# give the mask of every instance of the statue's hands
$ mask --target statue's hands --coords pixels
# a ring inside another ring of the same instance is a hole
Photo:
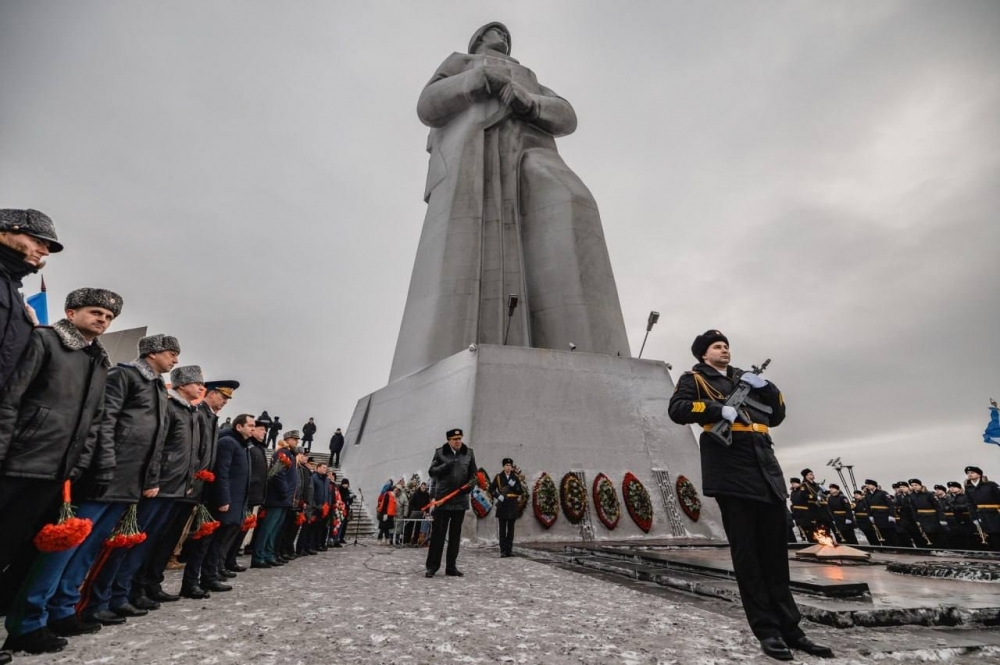
[[[488,95],[493,96],[499,96],[506,85],[510,83],[510,76],[508,71],[504,68],[492,66],[481,67],[485,83],[485,89]]]
[[[500,101],[511,108],[515,114],[524,116],[529,115],[533,112],[536,102],[526,88],[516,82],[510,81],[502,90],[499,97]]]

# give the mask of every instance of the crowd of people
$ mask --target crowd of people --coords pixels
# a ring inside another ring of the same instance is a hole
[[[801,471],[802,478],[790,478],[790,497],[789,542],[796,541],[796,531],[803,540],[818,542],[830,538],[839,543],[860,544],[856,530],[860,530],[869,545],[897,547],[1000,551],[1000,486],[986,477],[980,467],[968,466],[964,468],[965,482],[949,481],[945,484],[935,484],[932,491],[917,477],[892,483],[892,494],[882,489],[875,480],[869,479],[849,497],[837,484],[832,483],[825,487],[816,482],[814,473],[808,468]]]
[[[45,256],[62,250],[52,220],[37,210],[0,210],[0,509],[0,606],[8,633],[0,663],[12,661],[12,652],[51,653],[66,647],[68,637],[96,632],[184,598],[205,599],[233,588],[229,582],[249,569],[237,560],[245,549],[251,553],[250,568],[272,568],[343,544],[353,498],[348,479],[338,479],[326,464],[310,458],[299,430],[285,431],[269,460],[267,438],[274,424],[246,412],[233,417],[229,428],[220,430],[219,415],[240,385],[235,379],[206,380],[200,365],[178,365],[181,348],[178,338],[160,333],[141,338],[134,361],[113,367],[99,339],[123,310],[122,296],[103,288],[78,288],[66,296],[65,318],[44,327],[20,296],[21,279],[43,267]],[[178,594],[163,588],[166,567],[179,546],[184,573]]]

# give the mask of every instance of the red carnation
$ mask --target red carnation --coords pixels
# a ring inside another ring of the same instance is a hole
[[[257,526],[257,517],[248,511],[244,514],[244,519],[241,525],[241,531],[249,531]]]
[[[214,520],[211,514],[203,504],[199,504],[196,509],[194,523],[194,533],[192,533],[191,538],[197,540],[212,534],[220,525],[219,521]]]
[[[147,535],[139,530],[136,516],[137,504],[130,504],[118,523],[105,542],[105,546],[110,549],[123,547],[128,548],[145,541]]]
[[[82,543],[90,533],[92,529],[92,523],[90,519],[83,519],[75,517],[71,502],[70,481],[66,480],[63,487],[63,501],[60,511],[58,523],[45,525],[39,533],[35,536],[34,541],[36,548],[43,552],[55,552],[71,549]]]
[[[305,515],[301,512],[296,515],[296,519],[295,523],[298,527],[305,523],[306,519]]]
[[[194,479],[204,481],[208,483],[214,482],[215,478],[215,474],[209,470],[203,469],[194,474]]]

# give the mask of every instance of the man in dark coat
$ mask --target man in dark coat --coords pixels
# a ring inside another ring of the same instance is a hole
[[[298,441],[300,434],[295,430],[286,431],[285,437],[280,443],[271,461],[264,503],[265,516],[257,527],[260,531],[257,537],[251,562],[251,568],[266,568],[283,565],[277,558],[276,546],[286,514],[291,508],[294,495],[297,473],[292,449]]]
[[[883,545],[873,526],[870,515],[870,511],[865,493],[859,489],[854,492],[854,513],[857,523],[858,528],[863,532],[869,545]]]
[[[215,464],[213,470],[215,478],[210,488],[208,506],[214,520],[221,524],[214,534],[202,567],[200,587],[204,590],[221,592],[231,590],[231,586],[222,582],[222,578],[232,576],[224,567],[226,556],[233,544],[234,539],[242,533],[240,529],[244,518],[250,478],[250,461],[248,449],[254,428],[254,416],[250,414],[239,414],[233,421],[233,428],[219,437]]]
[[[419,523],[410,520],[426,519],[427,513],[423,512],[423,508],[429,504],[431,499],[426,482],[421,482],[418,487],[411,496],[408,507],[409,511],[407,518],[408,520],[404,528],[404,543],[411,545],[416,544],[421,530]]]
[[[257,515],[260,507],[264,501],[267,482],[268,462],[266,453],[267,447],[266,438],[270,429],[260,423],[256,422],[248,450],[250,461],[250,481],[247,499],[247,508],[250,513]],[[243,546],[245,538],[237,538],[226,559],[226,569],[232,572],[243,572],[247,568],[237,563],[237,558]],[[251,552],[260,531],[259,527],[254,527],[247,553]]]
[[[312,490],[310,497],[311,513],[307,523],[303,526],[302,533],[299,537],[300,542],[299,551],[309,555],[317,554],[326,541],[324,529],[325,520],[323,505],[327,506],[326,510],[329,511],[329,482],[327,476],[327,464],[321,462],[316,464],[310,478]]]
[[[431,542],[427,555],[425,577],[433,577],[439,568],[446,537],[448,541],[445,575],[462,577],[463,573],[457,569],[457,558],[459,553],[462,525],[465,513],[470,507],[469,494],[476,479],[477,467],[473,450],[463,443],[463,430],[453,429],[446,432],[447,443],[436,449],[428,474],[435,480],[435,501],[439,501],[457,490],[457,494],[445,502],[435,505],[432,515],[433,522]]]
[[[340,482],[338,490],[341,500],[344,504],[345,508],[345,516],[340,527],[338,534],[335,534],[335,538],[336,544],[342,545],[346,544],[347,525],[353,517],[352,508],[355,496],[350,487],[349,479],[343,478]]]
[[[93,589],[80,613],[85,616],[91,616],[100,611],[109,610],[123,616],[133,616],[132,608],[143,611],[159,608],[159,602],[145,595],[145,579],[141,589],[132,594],[134,578],[145,566],[155,551],[161,535],[167,530],[176,500],[187,496],[191,481],[199,462],[195,454],[195,442],[189,432],[180,432],[174,425],[174,415],[178,408],[188,411],[188,417],[184,419],[184,425],[191,427],[194,421],[190,400],[195,400],[200,396],[204,381],[201,368],[195,365],[174,368],[170,375],[174,395],[168,395],[167,418],[167,429],[160,458],[160,479],[159,492],[153,497],[144,497],[139,500],[136,515],[138,528],[147,535],[146,540],[129,548],[116,548],[107,559],[93,582]]]
[[[993,551],[1000,551],[1000,486],[986,478],[981,468],[974,466],[966,466],[965,471],[967,478],[965,490],[972,508],[974,518],[974,522],[986,537],[987,542],[984,548]]]
[[[91,469],[93,473],[92,482],[77,510],[78,517],[92,520],[92,530],[86,540],[75,549],[41,555],[36,561],[8,619],[17,626],[15,634],[24,634],[44,627],[51,621],[62,621],[75,613],[81,598],[81,586],[108,537],[124,513],[142,497],[151,498],[158,495],[161,451],[167,428],[166,390],[160,375],[172,369],[180,352],[180,346],[175,338],[160,334],[142,338],[139,342],[139,358],[131,363],[118,365],[109,371],[105,389],[102,421]],[[107,609],[81,618],[106,624],[123,623],[125,618]],[[137,615],[145,611],[132,609],[127,613]],[[88,584],[87,594],[93,590],[94,585]]]
[[[314,422],[314,418],[310,417],[307,423],[303,425],[302,432],[302,444],[307,452],[311,452],[311,447],[313,440],[313,438],[317,430],[317,426]]]
[[[214,468],[217,454],[217,444],[221,429],[218,415],[230,400],[240,384],[237,380],[215,380],[206,383],[206,393],[204,399],[198,404],[197,413],[200,437],[199,450],[199,471],[210,471]],[[210,592],[199,587],[203,565],[215,533],[198,539],[188,539],[184,545],[185,566],[180,596],[193,599],[203,599],[210,596]],[[192,484],[191,496],[195,503],[207,503],[210,498],[208,494],[210,483],[196,478]],[[187,516],[183,518],[182,530],[187,524]]]
[[[198,407],[194,404],[201,396],[204,385],[203,374],[199,366],[176,367],[171,373],[172,392],[168,397],[168,429],[162,454],[160,494],[155,498],[172,501],[166,521],[157,534],[148,534],[149,554],[146,561],[133,578],[132,587],[132,604],[139,609],[154,609],[162,602],[173,602],[179,600],[181,596],[168,593],[162,587],[166,567],[183,532],[194,505],[198,502],[194,495],[194,475],[205,466],[200,456],[202,445]]]
[[[35,557],[32,539],[45,524],[57,520],[63,481],[80,479],[90,467],[100,430],[105,385],[110,361],[98,338],[121,311],[122,298],[108,290],[83,288],[71,292],[66,299],[66,317],[50,327],[35,328],[16,369],[0,393],[0,569],[5,571],[4,588],[13,592],[21,585]],[[43,628],[27,630],[9,624],[11,646],[34,653],[46,651],[60,641]],[[71,621],[52,625],[61,635],[94,631],[99,625],[81,629],[74,615]]]
[[[340,455],[344,446],[344,437],[342,433],[341,428],[337,428],[330,441],[331,465],[339,468],[340,464]]]
[[[985,547],[984,539],[985,531],[981,537],[976,527],[971,504],[962,484],[956,481],[949,481],[947,485],[950,503],[950,509],[953,513],[955,526],[952,533],[954,544],[958,549],[969,550],[981,549]]]
[[[303,447],[299,446],[295,450],[295,462],[297,474],[295,491],[293,497],[293,508],[286,517],[279,548],[279,557],[288,560],[294,560],[298,555],[296,548],[297,538],[303,524],[308,521],[310,514],[309,504],[312,492],[311,471],[307,465],[308,457]]]
[[[503,468],[502,472],[496,475],[489,486],[489,491],[495,502],[495,515],[498,521],[498,536],[501,559],[512,556],[515,521],[519,518],[518,505],[519,497],[524,494],[524,490],[518,478],[513,471],[513,458],[504,458],[502,462]]]
[[[670,418],[679,424],[698,424],[707,429],[700,437],[704,495],[716,498],[721,511],[742,601],[750,626],[766,654],[777,659],[792,660],[791,647],[821,656],[832,655],[832,649],[809,640],[799,626],[801,616],[790,591],[786,537],[785,481],[774,452],[768,429],[781,424],[785,417],[785,404],[779,389],[758,374],[731,367],[728,338],[717,330],[710,330],[695,339],[691,350],[698,363],[680,378],[668,408]],[[732,424],[732,444],[728,447],[718,441],[706,431],[724,418]],[[741,412],[723,402],[742,381],[752,389]]]
[[[924,547],[946,548],[949,546],[948,529],[943,507],[937,497],[925,487],[919,479],[913,478],[908,481],[911,492],[909,496],[910,504],[913,512],[914,520],[920,539],[917,546]]]
[[[276,445],[278,438],[283,427],[279,416],[275,416],[273,421],[268,427],[266,423],[263,423],[267,429],[267,446],[273,449]]]
[[[866,479],[864,484],[865,496],[871,522],[878,541],[870,544],[877,545],[894,546],[898,545],[895,512],[895,505],[891,496],[872,479]]]
[[[63,247],[58,240],[53,222],[47,215],[36,210],[2,209],[0,213],[0,389],[4,386],[28,343],[30,334],[37,321],[34,312],[24,301],[20,291],[23,278],[43,268],[45,256],[62,251]]]

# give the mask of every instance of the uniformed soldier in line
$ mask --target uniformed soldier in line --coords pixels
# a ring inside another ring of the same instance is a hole
[[[884,545],[879,533],[876,532],[870,517],[870,511],[866,494],[860,490],[854,490],[854,513],[858,527],[863,533],[869,545]]]
[[[891,485],[894,491],[895,509],[895,514],[897,522],[897,546],[904,547],[916,547],[918,543],[926,544],[920,536],[909,500],[910,486],[904,481],[899,481]]]
[[[704,427],[700,442],[704,494],[715,498],[720,508],[743,606],[750,626],[766,654],[779,660],[792,660],[791,647],[816,656],[834,655],[829,647],[812,642],[799,627],[801,616],[790,591],[786,530],[785,483],[769,434],[770,427],[778,425],[785,419],[785,403],[778,388],[759,375],[731,367],[728,339],[719,330],[710,330],[695,339],[691,350],[698,363],[680,378],[668,408],[671,419],[678,424],[697,424]],[[752,389],[741,413],[723,402],[741,382]],[[716,440],[708,430],[723,419],[732,423],[732,443],[728,446]]]
[[[986,478],[981,468],[973,466],[969,466],[964,469],[967,475],[966,493],[973,508],[974,519],[985,535],[987,540],[985,548],[991,551],[1000,551],[1000,486]]]
[[[910,493],[908,497],[915,519],[920,538],[919,547],[927,547],[946,548],[950,545],[947,530],[947,523],[942,506],[934,494],[927,490],[919,479],[914,478],[909,480]]]
[[[836,535],[838,541],[852,545],[857,545],[858,541],[855,534],[855,518],[850,500],[842,494],[839,485],[831,483],[828,488],[829,494],[827,501],[827,507],[832,517]]]
[[[828,537],[833,537],[833,525],[826,504],[826,492],[820,484],[816,482],[814,472],[807,468],[802,470],[802,479],[800,490],[806,493],[808,512],[813,531],[813,542],[816,542],[815,532],[825,533]]]
[[[803,537],[807,542],[816,543],[815,536],[815,527],[812,520],[809,508],[809,493],[803,488],[799,479],[795,478],[790,484],[791,488],[790,493],[791,513],[794,522]]]
[[[878,544],[886,546],[894,546],[898,545],[895,511],[895,506],[891,497],[885,490],[881,489],[876,481],[871,479],[866,479],[864,487],[866,494],[866,501],[869,511],[869,515],[878,538]]]
[[[502,472],[496,475],[489,486],[489,491],[495,502],[495,515],[498,520],[498,525],[500,557],[504,558],[513,556],[512,552],[515,522],[518,518],[518,501],[524,490],[518,478],[513,472],[513,458],[503,458],[502,463]]]
[[[794,543],[798,542],[798,538],[796,536],[797,527],[795,523],[791,508],[790,507],[786,509],[786,518],[787,540],[790,543]],[[792,477],[789,482],[790,487],[789,492],[790,496],[796,491],[800,484],[800,479]]]
[[[953,546],[958,549],[967,550],[976,550],[984,548],[983,538],[979,535],[973,520],[972,510],[968,495],[964,491],[963,484],[950,480],[947,484],[950,509],[953,513],[955,525],[952,531]]]

